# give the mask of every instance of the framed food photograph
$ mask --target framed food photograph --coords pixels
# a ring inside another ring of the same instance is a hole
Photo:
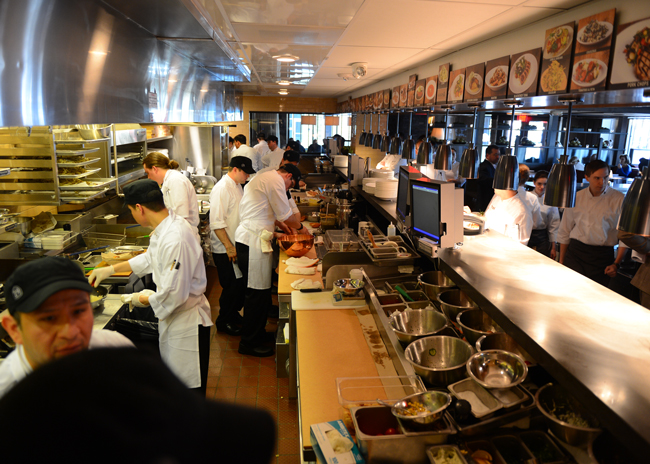
[[[580,19],[577,26],[577,34],[575,42],[574,55],[592,53],[602,50],[610,50],[613,42],[614,33],[614,25],[616,9],[611,9],[606,11]],[[610,61],[606,60],[607,64]]]
[[[424,103],[425,89],[426,83],[426,79],[421,79],[416,82],[415,87],[414,106],[422,106]]]
[[[387,89],[383,91],[383,109],[388,109],[392,106],[390,106],[391,100],[391,93],[390,89]]]
[[[377,91],[379,92],[375,92],[374,96],[375,106],[375,110],[381,110],[383,107],[383,91]]]
[[[399,107],[402,108],[407,106],[407,102],[408,84],[404,84],[399,87]]]
[[[438,80],[437,83],[438,84],[437,97],[437,104],[442,104],[447,102],[447,91],[449,84],[449,75],[451,67],[450,63],[446,63],[439,66]]]
[[[510,58],[509,55],[486,62],[483,95],[484,100],[490,100],[505,99],[507,95],[507,85],[509,73]]]
[[[390,108],[393,109],[393,108],[397,108],[399,107],[400,99],[400,86],[397,86],[392,89],[391,102]]]
[[[542,48],[538,48],[511,55],[510,60],[511,64],[509,73],[508,84],[508,98],[514,98],[532,96],[536,95],[538,82],[539,70],[539,65],[542,54]]]
[[[640,88],[650,86],[650,17],[641,20],[618,26],[616,39],[612,54],[613,55],[609,89]]]
[[[426,78],[425,91],[425,96],[424,103],[428,105],[432,105],[436,103],[436,99],[437,83],[438,75]]]
[[[455,70],[450,72],[448,97],[447,101],[450,103],[458,103],[463,101],[465,86],[465,68],[461,68],[463,69]]]
[[[484,81],[485,63],[481,63],[466,68],[465,75],[465,87],[464,102],[474,102],[481,101],[483,96]]]
[[[373,111],[374,105],[374,95],[371,94],[366,96],[366,111]]]
[[[547,30],[545,36],[538,93],[540,95],[551,95],[559,93],[566,93],[569,87],[569,76],[571,72],[571,52],[573,47],[575,30],[574,23],[570,22]]]
[[[418,79],[418,75],[416,74],[414,74],[409,76],[408,86],[408,90],[411,90],[415,88],[416,82]]]
[[[415,88],[413,88],[408,90],[407,99],[407,107],[412,107],[414,106],[414,102]]]
[[[579,55],[575,57],[570,76],[570,87],[571,91],[580,92],[589,92],[599,90],[604,90],[606,86],[606,78],[608,74],[609,50],[603,50],[597,52]]]

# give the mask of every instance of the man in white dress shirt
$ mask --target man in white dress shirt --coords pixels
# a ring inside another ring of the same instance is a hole
[[[485,212],[485,228],[496,231],[527,246],[532,231],[533,223],[532,214],[516,190],[506,190],[494,189],[495,193]]]
[[[267,140],[269,151],[262,158],[263,168],[270,168],[271,170],[275,170],[279,167],[281,162],[283,158],[284,152],[278,145],[278,137],[272,135],[267,138]]]
[[[535,173],[534,182],[535,188],[533,192],[539,203],[543,222],[541,226],[533,231],[528,245],[535,248],[539,252],[555,260],[557,256],[557,235],[560,224],[560,217],[558,208],[544,204],[544,198],[548,175],[548,171],[539,171]]]
[[[93,288],[88,283],[81,268],[69,259],[60,257],[46,257],[28,262],[15,270],[6,281],[5,292],[9,314],[2,318],[2,325],[16,344],[16,348],[0,365],[0,397],[35,370],[52,361],[86,349],[114,347],[133,347],[132,342],[119,333],[108,330],[93,330],[94,317],[89,295]]]
[[[235,156],[245,156],[251,159],[253,169],[257,172],[262,168],[262,158],[258,151],[246,145],[246,136],[240,134],[234,137],[234,142],[235,150],[233,150],[231,158]]]
[[[266,137],[264,133],[260,132],[257,136],[257,140],[258,142],[253,148],[259,153],[260,157],[262,157],[267,153],[270,151],[268,144],[266,141]]]
[[[530,174],[530,169],[524,164],[519,164],[519,178],[518,195],[529,210],[533,220],[533,227],[530,238],[531,240],[536,233],[535,230],[540,230],[543,226],[543,219],[541,213],[541,209],[537,198],[533,193],[526,191],[525,184],[529,178]],[[529,240],[528,246],[532,247]]]
[[[560,246],[560,263],[607,287],[610,279],[615,276],[626,251],[621,245],[615,257],[613,247],[618,243],[617,226],[621,211],[624,195],[608,186],[607,182],[610,173],[609,166],[603,160],[593,160],[585,166],[585,178],[589,183],[589,187],[577,192],[575,208],[565,208],[558,235]]]
[[[216,265],[222,292],[219,299],[219,315],[216,321],[217,331],[236,336],[241,335],[241,328],[242,318],[239,312],[244,304],[246,285],[241,272],[237,264],[237,256],[235,244],[235,232],[239,224],[239,207],[243,194],[242,184],[246,183],[250,175],[255,173],[250,159],[246,157],[235,156],[230,161],[228,174],[222,177],[212,190],[210,194],[210,223],[213,258]]]

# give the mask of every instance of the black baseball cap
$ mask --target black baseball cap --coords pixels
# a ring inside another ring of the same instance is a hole
[[[300,156],[301,156],[299,152],[292,150],[288,150],[284,152],[283,158],[285,161],[292,162],[299,162],[300,160]]]
[[[150,179],[141,179],[143,180],[138,180],[127,185],[123,188],[125,203],[127,205],[145,204],[154,201],[162,200],[163,196],[162,192],[158,184],[154,181]]]
[[[292,174],[292,178],[294,181],[294,188],[298,188],[299,184],[299,182],[301,179],[301,173],[297,166],[287,163],[288,164],[284,164],[281,168],[288,172]]]
[[[5,283],[5,293],[8,310],[12,316],[17,312],[26,313],[34,312],[47,298],[60,291],[67,289],[79,289],[89,293],[93,291],[80,267],[69,259],[61,257],[44,257],[29,262],[17,268],[8,278]]]
[[[248,174],[254,174],[257,172],[253,168],[251,159],[245,156],[234,156],[231,160],[229,164],[230,167],[235,167],[243,171]]]

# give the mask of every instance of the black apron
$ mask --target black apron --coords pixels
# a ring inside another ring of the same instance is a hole
[[[611,278],[604,273],[605,268],[614,263],[615,258],[613,246],[598,246],[588,245],[576,239],[571,239],[564,258],[564,265],[569,268],[607,287]]]
[[[547,229],[533,229],[528,243],[528,246],[534,249],[545,256],[550,257],[550,254],[552,245],[548,238],[548,233]]]

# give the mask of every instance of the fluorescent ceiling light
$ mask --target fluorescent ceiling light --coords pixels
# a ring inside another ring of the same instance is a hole
[[[276,82],[278,83],[276,84],[286,86],[291,85],[291,81],[281,80]]]

